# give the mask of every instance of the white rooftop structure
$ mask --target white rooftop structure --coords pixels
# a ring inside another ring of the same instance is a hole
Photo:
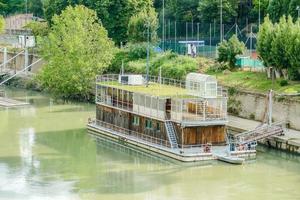
[[[217,96],[218,90],[217,79],[213,76],[208,75],[204,74],[196,73],[191,73],[187,75],[186,80],[186,89],[188,90],[188,94],[191,95],[206,98],[216,98]]]

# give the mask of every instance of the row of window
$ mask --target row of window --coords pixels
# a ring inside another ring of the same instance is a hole
[[[160,131],[160,123],[157,122],[155,127],[153,127],[153,125],[152,120],[146,119],[145,122],[145,128],[148,129],[155,129],[156,131]],[[140,117],[136,116],[134,116],[133,119],[132,124],[135,126],[139,126],[140,124]]]

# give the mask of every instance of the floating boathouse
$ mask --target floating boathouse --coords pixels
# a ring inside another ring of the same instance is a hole
[[[196,73],[188,74],[185,81],[151,76],[148,77],[148,83],[145,75],[106,75],[98,76],[96,82],[96,119],[89,121],[88,128],[90,133],[112,139],[134,147],[149,151],[151,153],[156,153],[182,161],[191,161],[208,160],[217,159],[216,155],[229,149],[226,143],[226,125],[228,121],[227,110],[227,98],[223,93],[222,88],[218,86],[216,78],[212,76]],[[255,149],[242,149],[234,152],[238,156],[255,156]]]

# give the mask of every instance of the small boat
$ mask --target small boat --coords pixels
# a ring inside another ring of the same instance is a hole
[[[245,161],[245,159],[243,158],[229,156],[225,156],[217,155],[218,160],[232,164],[236,164],[239,165],[244,163]]]

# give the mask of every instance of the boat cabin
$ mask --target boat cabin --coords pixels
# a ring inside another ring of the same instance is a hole
[[[109,127],[124,133],[172,148],[186,148],[194,146],[206,144],[219,145],[225,144],[225,126],[227,123],[227,98],[223,96],[222,89],[218,85],[215,77],[207,75],[195,73],[187,74],[186,80],[177,80],[160,77],[148,76],[149,83],[147,84],[145,75],[103,75],[97,77],[96,90],[96,100],[97,106],[96,121],[99,125]]]

